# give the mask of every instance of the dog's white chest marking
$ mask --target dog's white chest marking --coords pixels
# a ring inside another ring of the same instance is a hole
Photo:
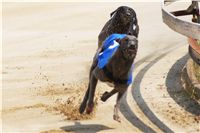
[[[136,28],[136,25],[133,24],[133,30],[137,29]]]

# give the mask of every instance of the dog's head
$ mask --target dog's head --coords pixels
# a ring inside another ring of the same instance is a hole
[[[119,7],[109,15],[113,18],[115,19],[112,21],[115,21],[119,23],[120,22],[124,25],[130,24],[128,25],[130,25],[129,32],[127,34],[136,36],[137,37],[138,37],[139,29],[138,21],[137,19],[136,12],[131,8],[127,6],[121,6]]]
[[[128,35],[122,39],[115,40],[119,43],[119,46],[120,44],[119,49],[122,53],[124,58],[129,60],[130,59],[134,59],[137,53],[138,43],[138,41],[136,37],[131,35]]]
[[[122,22],[125,23],[129,23],[131,21],[135,22],[135,24],[137,24],[137,20],[135,11],[131,8],[126,6],[121,6],[119,7],[109,15],[111,15],[111,17],[118,17],[116,18],[121,19]]]

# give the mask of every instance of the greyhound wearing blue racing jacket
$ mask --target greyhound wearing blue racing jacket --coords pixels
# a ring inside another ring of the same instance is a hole
[[[106,91],[101,97],[101,101],[105,101],[110,97],[116,93],[118,93],[116,104],[114,108],[114,112],[113,119],[120,122],[120,118],[118,114],[119,106],[119,101],[123,95],[126,91],[128,87],[132,82],[133,63],[137,53],[138,45],[138,41],[136,37],[131,35],[123,34],[113,34],[106,38],[106,39],[103,44],[97,51],[93,59],[93,61],[92,65],[90,69],[89,80],[88,88],[86,92],[83,100],[78,112],[83,113],[86,108],[86,113],[90,113],[93,111],[94,103],[93,101],[97,83],[98,81],[99,80],[103,82],[108,82],[114,85],[114,89],[109,92]]]

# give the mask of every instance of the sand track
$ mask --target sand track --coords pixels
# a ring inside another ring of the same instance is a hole
[[[188,57],[187,52],[187,43],[185,38],[172,31],[162,23],[160,7],[160,3],[125,3],[122,5],[128,5],[134,8],[137,12],[140,26],[139,47],[137,58],[135,63],[134,78],[134,82],[122,99],[120,108],[122,121],[121,123],[115,122],[112,118],[116,96],[111,97],[106,103],[101,102],[99,99],[103,92],[112,89],[103,83],[98,83],[95,101],[96,104],[94,113],[90,115],[80,115],[77,111],[88,84],[88,74],[91,61],[97,47],[97,37],[102,27],[109,17],[109,13],[123,3],[37,3],[3,3],[3,70],[2,74],[3,78],[3,107],[2,111],[3,127],[3,132],[32,132],[53,133],[74,132],[78,133],[83,132],[174,132],[199,132],[200,113],[199,104],[187,95],[181,85],[181,81],[180,77],[181,71]],[[150,19],[149,14],[155,14]]]

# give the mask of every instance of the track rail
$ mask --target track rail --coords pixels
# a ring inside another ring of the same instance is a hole
[[[188,37],[189,49],[189,53],[192,58],[196,63],[200,65],[200,45],[198,45],[197,40],[200,40],[200,15],[199,4],[200,0],[192,0],[192,4],[185,10],[176,11],[174,12],[170,12],[166,10],[165,6],[175,2],[178,0],[164,0],[162,3],[162,14],[163,22],[167,25],[173,30],[187,37]],[[192,22],[189,22],[181,19],[177,16],[182,16],[186,15],[193,15]]]
[[[171,29],[183,35],[191,38],[198,39],[200,40],[200,24],[195,23],[191,22],[185,21],[177,17],[177,16],[184,15],[192,15],[193,12],[190,12],[186,10],[185,11],[186,14],[180,14],[176,16],[175,16],[177,12],[171,12],[167,11],[164,5],[166,4],[162,3],[162,14],[163,22],[168,25]],[[183,9],[182,12],[184,11]]]

